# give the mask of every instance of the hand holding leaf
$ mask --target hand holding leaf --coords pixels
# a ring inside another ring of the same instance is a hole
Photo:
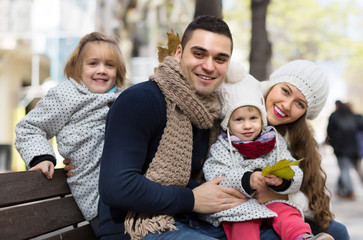
[[[290,166],[296,165],[300,164],[298,163],[303,160],[303,158],[297,161],[290,161],[286,159],[283,159],[278,162],[274,165],[270,167],[271,166],[266,166],[262,171],[262,176],[264,176],[268,174],[270,174],[289,180],[293,178],[295,174],[295,173],[291,168]]]

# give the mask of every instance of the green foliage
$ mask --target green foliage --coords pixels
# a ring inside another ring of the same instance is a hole
[[[266,27],[272,47],[271,72],[277,66],[279,66],[293,59],[300,58],[316,61],[339,62],[345,70],[344,76],[342,76],[348,85],[349,99],[350,103],[357,103],[354,107],[358,112],[363,113],[363,105],[358,103],[363,102],[363,88],[362,84],[363,74],[362,64],[363,60],[363,5],[360,0],[301,0],[283,1],[271,0],[268,8],[268,12],[266,18]],[[235,48],[233,55],[236,60],[247,63],[249,62],[251,31],[251,0],[238,1],[234,0],[232,7],[231,0],[223,12],[224,18],[231,28],[234,40]]]
[[[355,49],[355,45],[348,35],[348,25],[351,20],[351,16],[354,15],[359,19],[363,19],[361,7],[355,3],[359,0],[348,0],[343,2],[339,0],[324,1],[310,0],[276,1],[271,0],[268,9],[266,21],[266,26],[273,49],[272,62],[274,66],[280,65],[292,59],[303,58],[316,61],[323,60],[336,60],[342,57],[349,57],[349,54]],[[224,10],[225,19],[230,26],[232,31],[236,48],[242,47],[244,56],[247,60],[250,47],[251,13],[250,4],[252,0],[246,1],[234,1],[234,5]]]
[[[346,50],[341,46],[346,46],[349,41],[346,33],[348,13],[350,13],[354,10],[348,7],[342,8],[337,0],[333,1],[326,5],[321,5],[317,0],[296,0],[292,1],[271,1],[267,19],[268,27],[273,44],[273,56],[277,59],[281,59],[283,63],[291,59],[298,58],[302,58],[314,60],[338,59]]]

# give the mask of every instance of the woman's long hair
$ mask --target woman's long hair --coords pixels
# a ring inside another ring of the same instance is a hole
[[[289,150],[296,159],[304,158],[299,165],[303,172],[303,181],[301,186],[301,190],[307,197],[309,201],[309,208],[315,213],[314,220],[319,227],[321,231],[326,231],[330,222],[334,220],[334,215],[330,210],[330,205],[331,193],[326,186],[327,175],[321,166],[321,156],[318,150],[318,145],[306,121],[306,113],[295,122],[276,127],[282,135],[287,135],[287,139]]]

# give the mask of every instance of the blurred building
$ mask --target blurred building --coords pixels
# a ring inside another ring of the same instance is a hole
[[[0,104],[1,108],[0,129],[0,171],[12,169],[17,170],[24,168],[21,159],[18,166],[16,159],[19,159],[16,150],[12,149],[14,138],[14,125],[47,91],[51,87],[64,79],[63,71],[64,65],[70,54],[78,43],[80,38],[85,34],[95,30],[95,24],[96,0],[0,0]],[[10,162],[12,154],[14,159],[12,168]]]
[[[9,170],[10,158],[12,158],[12,170],[24,170],[24,164],[17,152],[13,147],[15,125],[36,103],[49,89],[64,80],[63,68],[70,54],[84,35],[93,31],[100,31],[117,37],[120,42],[120,47],[126,61],[128,85],[147,80],[149,75],[153,73],[154,69],[158,65],[157,46],[166,46],[167,40],[167,33],[172,29],[177,33],[181,33],[194,14],[194,0],[159,0],[139,1],[115,0],[0,0],[0,101],[2,116],[0,120],[0,171]],[[187,7],[190,11],[182,11]]]

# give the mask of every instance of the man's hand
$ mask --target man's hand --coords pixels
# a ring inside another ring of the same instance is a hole
[[[194,207],[193,211],[200,213],[213,213],[228,209],[236,206],[246,201],[246,197],[242,193],[235,189],[227,187],[221,186],[219,184],[224,177],[219,177],[205,183],[193,189],[194,198],[195,200]]]
[[[65,174],[69,177],[73,177],[74,176],[73,172],[70,172],[70,170],[74,170],[75,169],[74,165],[71,164],[71,160],[68,159],[64,159],[63,162],[63,164],[65,164],[64,170],[68,173]]]
[[[49,179],[52,179],[54,172],[54,166],[52,162],[47,160],[39,163],[33,167],[29,169],[29,171],[40,170],[41,170],[44,175]]]

